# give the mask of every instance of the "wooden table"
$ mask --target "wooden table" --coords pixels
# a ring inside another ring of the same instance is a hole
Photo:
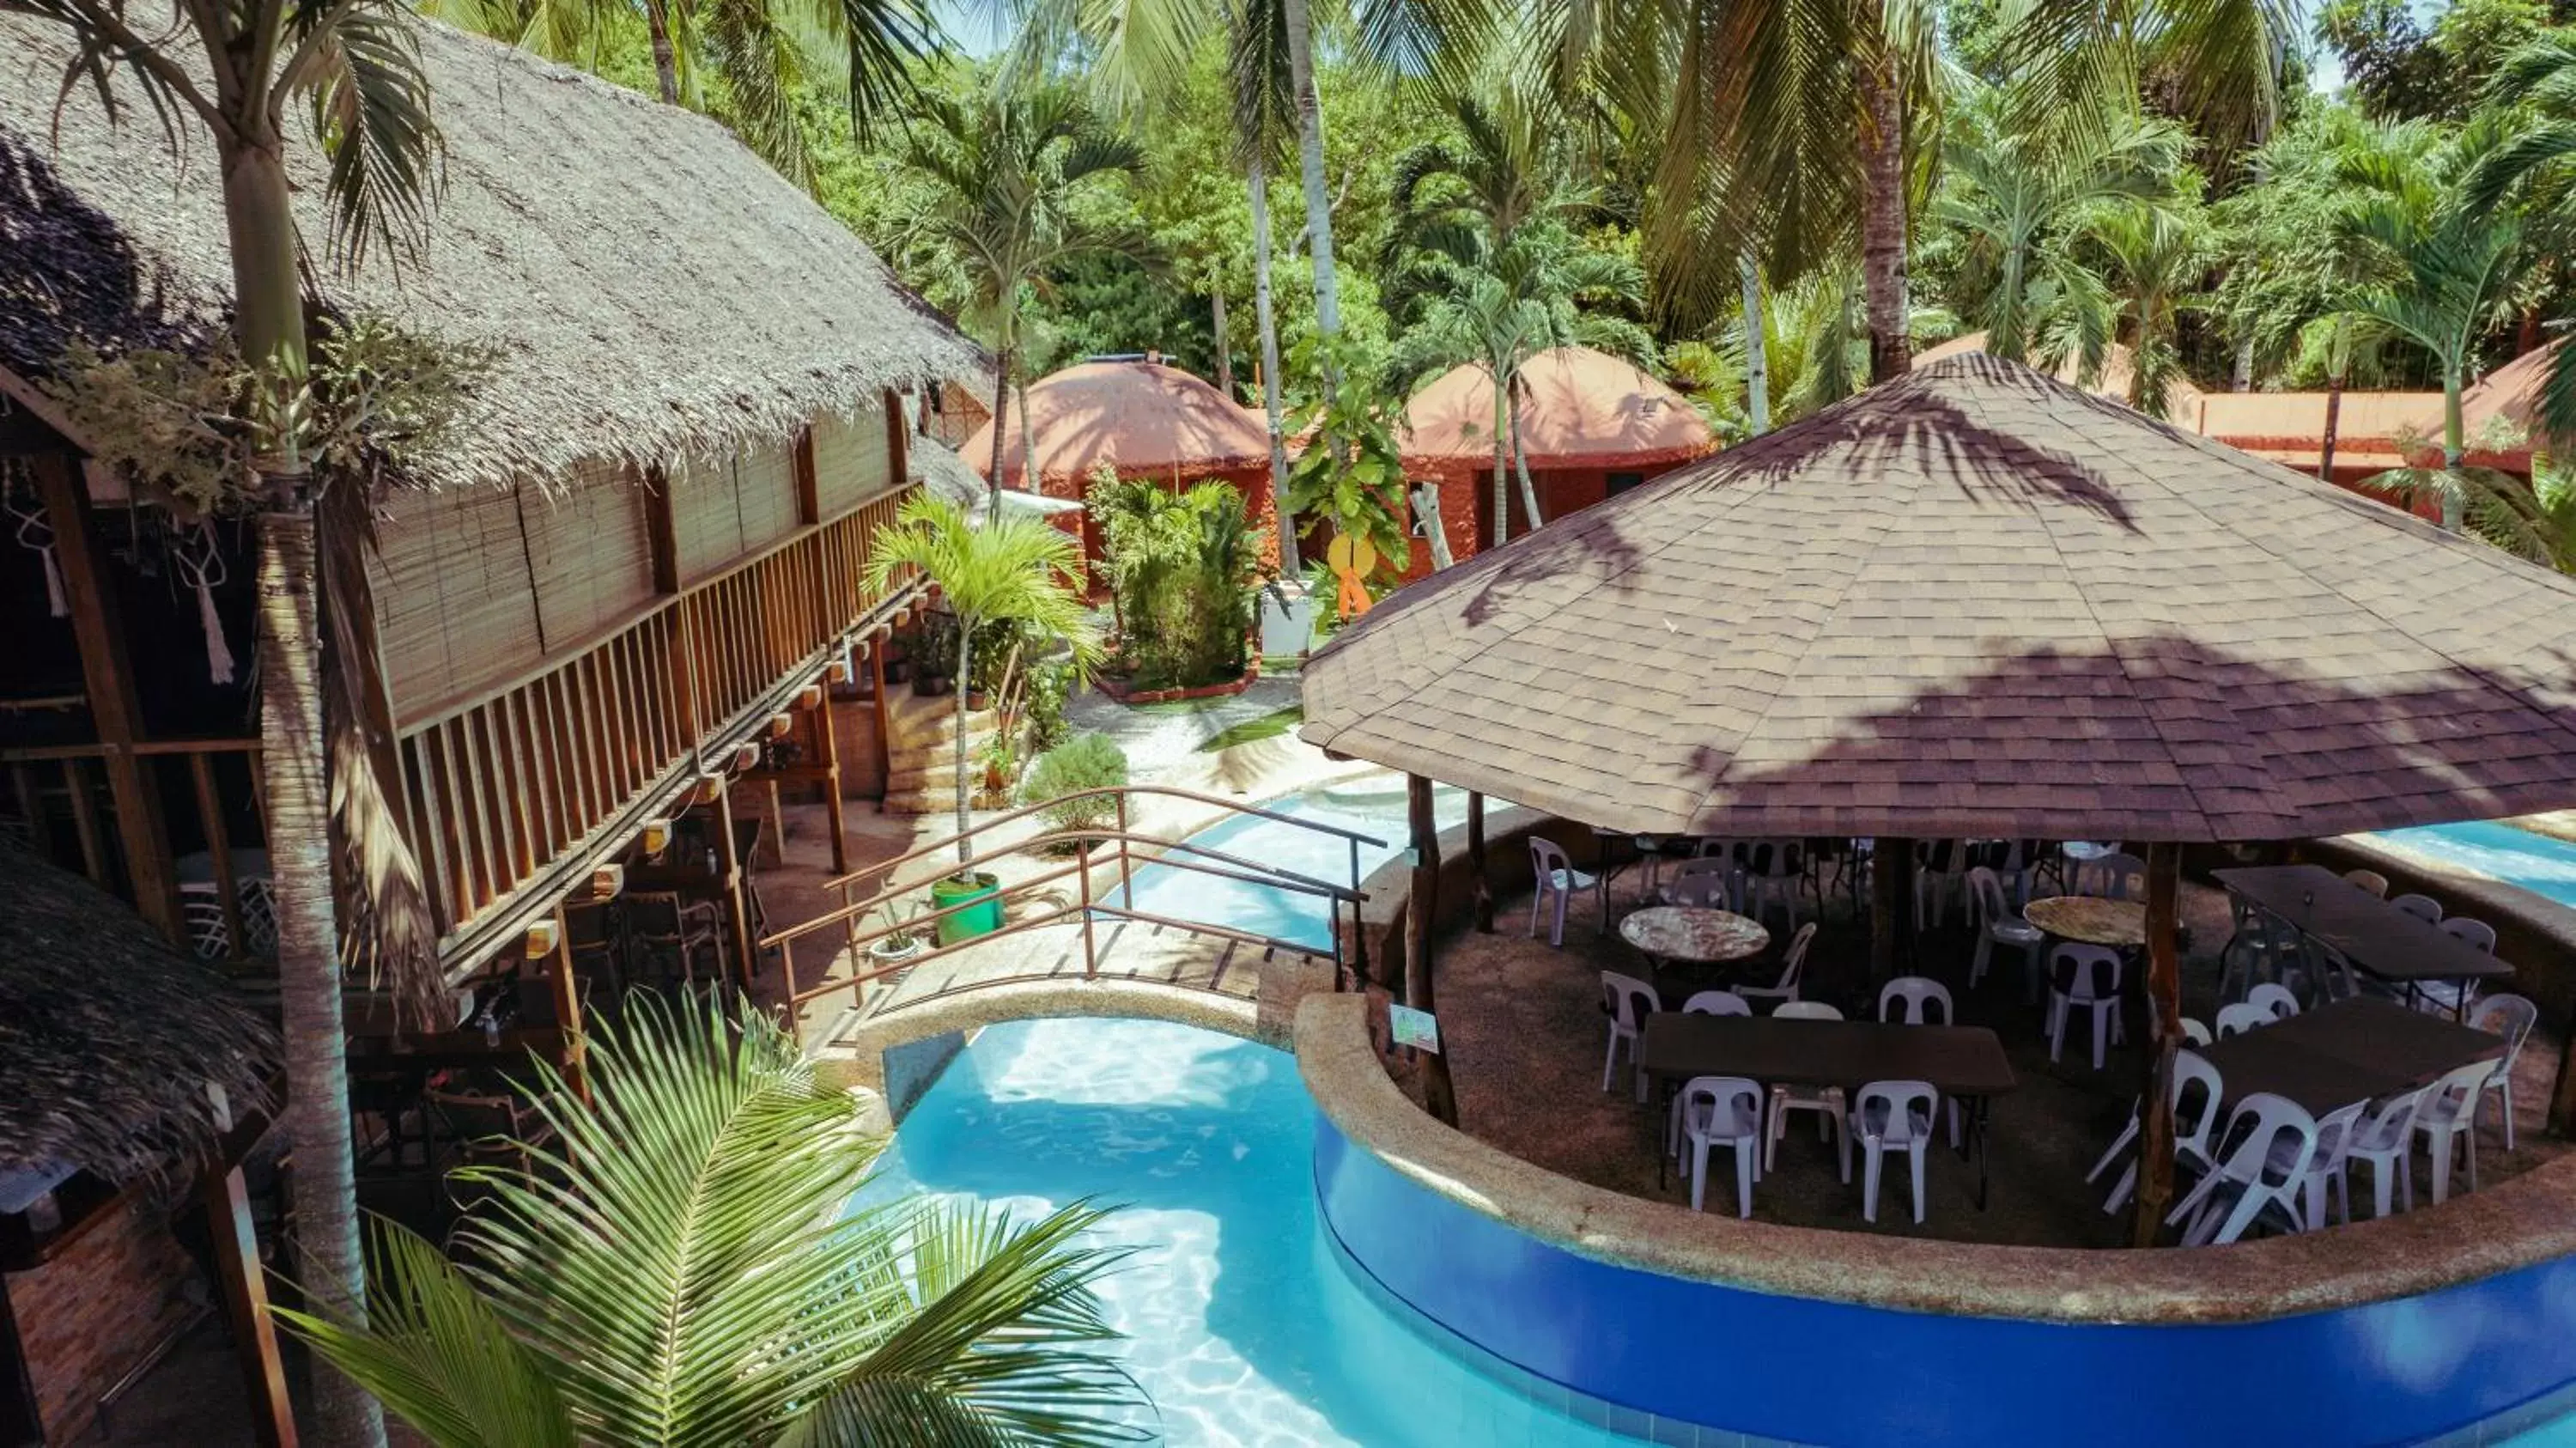
[[[2320,865],[2302,865],[2223,869],[2214,877],[2232,893],[2245,898],[2380,981],[2413,989],[2426,981],[2493,980],[2513,975],[2513,966],[2389,904]],[[2462,991],[2457,1015],[2465,1012],[2467,992]]]
[[[1644,1021],[1636,1057],[1638,1069],[1663,1080],[1679,1081],[1702,1075],[1739,1076],[1768,1085],[1834,1086],[1849,1089],[1877,1080],[1920,1080],[1968,1104],[1968,1137],[1962,1148],[1978,1161],[1977,1206],[1983,1211],[1987,1202],[1988,1166],[1985,1142],[1991,1099],[2015,1091],[2018,1081],[1996,1034],[1987,1028],[1787,1019],[1658,1012]]]
[[[2145,904],[2138,902],[2072,895],[2032,899],[2023,909],[2024,918],[2050,935],[2079,942],[2124,949],[2140,947],[2145,941]]]
[[[1705,907],[1655,906],[1629,913],[1619,923],[1621,937],[1652,960],[1702,964],[1721,964],[1760,955],[1770,944],[1770,932],[1759,922],[1732,912]]]
[[[2452,1070],[2476,1061],[2501,1057],[2508,1047],[2505,1039],[2379,998],[2344,1000],[2193,1049],[2220,1072],[2229,1102],[2261,1091],[2288,1098],[2317,1117],[2354,1102],[2386,1097],[2427,1085]]]

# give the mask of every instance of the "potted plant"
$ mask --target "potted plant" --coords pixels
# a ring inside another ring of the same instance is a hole
[[[879,970],[896,967],[880,978],[889,987],[900,983],[909,972],[908,962],[927,951],[928,941],[915,924],[926,907],[916,898],[888,902],[879,915],[889,930],[867,947],[872,969]]]
[[[925,616],[915,633],[912,645],[914,693],[922,697],[944,697],[952,691],[958,654],[958,630],[956,622],[945,615],[936,613]]]
[[[869,588],[889,588],[899,568],[918,566],[940,590],[947,603],[956,679],[974,678],[973,642],[978,624],[1003,619],[1027,625],[1034,634],[1063,639],[1080,665],[1097,656],[1098,644],[1078,591],[1082,562],[1075,540],[1044,520],[1024,515],[997,515],[976,528],[954,504],[924,493],[907,499],[894,525],[878,535],[866,574]],[[932,885],[933,911],[967,905],[938,917],[937,938],[943,945],[1001,928],[1004,915],[997,876],[970,867],[974,855],[966,698],[959,695],[953,751],[958,872]]]

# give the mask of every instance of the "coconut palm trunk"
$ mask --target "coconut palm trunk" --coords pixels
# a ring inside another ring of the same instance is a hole
[[[1759,270],[1750,253],[1739,256],[1739,266],[1745,336],[1749,429],[1753,436],[1761,436],[1770,429],[1767,345]]]
[[[646,0],[644,8],[659,97],[664,104],[677,105],[681,102],[676,65],[676,52],[669,25],[669,14],[666,0]]]
[[[2456,360],[2444,368],[2444,426],[2443,467],[2455,479],[2464,461],[2465,441],[2463,401],[2464,369]],[[2447,486],[2442,489],[2441,526],[2447,531],[2457,533],[2463,529],[2465,500],[2459,486]]]
[[[1511,407],[1508,417],[1512,461],[1530,530],[1535,532],[1545,521],[1527,462],[1526,452],[1519,424],[1522,384],[1516,370],[1509,383]]]
[[[1012,349],[1005,345],[996,360],[997,382],[993,413],[993,432],[990,446],[988,480],[989,505],[997,515],[999,507],[999,494],[1002,489],[1004,440],[1008,430],[1008,409]],[[1029,467],[1031,460],[1023,455],[1024,474]]]
[[[264,822],[277,928],[277,963],[288,1097],[286,1117],[296,1162],[292,1184],[299,1280],[318,1305],[348,1321],[365,1322],[365,1276],[355,1194],[342,989],[332,887],[320,669],[321,641],[312,485],[291,430],[280,429],[276,448],[256,459],[265,497],[258,519],[257,610]],[[237,135],[218,141],[235,290],[237,340],[283,403],[304,372],[307,349],[296,232],[280,135]],[[312,1418],[316,1442],[380,1446],[385,1440],[381,1411],[373,1398],[337,1371],[315,1373]]]
[[[1491,430],[1493,454],[1491,543],[1498,548],[1508,540],[1509,482],[1509,449],[1507,435],[1507,416],[1504,387],[1497,368],[1488,363],[1494,382]]]
[[[1870,337],[1871,381],[1878,384],[1903,376],[1909,368],[1906,177],[1904,159],[1903,96],[1897,55],[1874,23],[1869,51],[1856,62],[1864,110],[1859,131],[1863,200],[1861,227],[1866,311]]]
[[[2318,480],[2331,483],[2339,429],[2340,413],[2349,365],[2345,320],[2338,315],[2330,348],[2329,384],[2321,440]]]
[[[1018,408],[1018,424],[1021,440],[1024,490],[1034,494],[1043,492],[1039,463],[1035,455],[1033,421],[1026,381],[1024,377],[1016,385]]]
[[[1214,367],[1218,390],[1230,400],[1234,400],[1234,382],[1228,334],[1229,330],[1226,298],[1222,273],[1212,274],[1210,298],[1212,331],[1214,342]]]
[[[971,685],[973,665],[973,634],[978,621],[973,614],[961,613],[958,618],[959,634],[957,676],[953,682],[955,701],[955,735],[953,746],[955,825],[960,879],[968,877],[973,848],[968,837],[972,827],[969,769],[969,732]]]
[[[1322,121],[1312,62],[1311,23],[1307,0],[1281,0],[1298,128],[1300,168],[1312,262],[1317,330],[1326,337],[1339,335],[1338,283],[1334,260],[1330,203],[1325,167]]]
[[[1295,517],[1288,500],[1289,470],[1285,447],[1280,375],[1280,356],[1274,308],[1271,235],[1264,163],[1257,154],[1247,165],[1247,183],[1252,222],[1257,324],[1274,509],[1276,513],[1280,565],[1283,575],[1294,579],[1302,572]]]

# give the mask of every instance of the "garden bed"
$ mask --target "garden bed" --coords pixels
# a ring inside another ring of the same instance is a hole
[[[1203,685],[1160,689],[1131,690],[1125,681],[1105,676],[1096,679],[1095,684],[1102,693],[1124,705],[1134,706],[1240,695],[1260,678],[1261,662],[1256,656],[1248,665],[1240,678]]]

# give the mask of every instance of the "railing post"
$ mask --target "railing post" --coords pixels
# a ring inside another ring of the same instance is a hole
[[[1132,870],[1130,857],[1128,795],[1122,788],[1114,797],[1117,805],[1119,864],[1121,887],[1121,900],[1124,908],[1133,911],[1136,907],[1132,884]]]
[[[1357,839],[1346,839],[1353,898],[1351,903],[1354,964],[1358,988],[1365,990],[1368,984],[1370,964],[1368,954],[1365,922],[1361,910],[1362,881],[1359,864],[1359,845]]]
[[[1087,849],[1078,843],[1077,877],[1079,882],[1079,894],[1086,980],[1097,979],[1097,960],[1092,909],[1091,870]]]

